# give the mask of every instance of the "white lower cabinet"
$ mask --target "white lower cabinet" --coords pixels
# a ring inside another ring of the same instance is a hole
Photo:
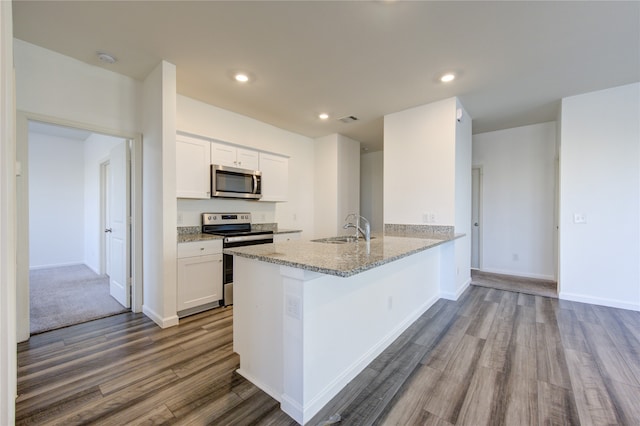
[[[182,243],[178,244],[177,275],[177,309],[179,316],[198,312],[198,307],[209,308],[213,304],[223,299],[222,272],[223,267],[222,240],[210,240],[208,241]]]

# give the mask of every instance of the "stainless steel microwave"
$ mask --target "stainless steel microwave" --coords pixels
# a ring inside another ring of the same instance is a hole
[[[211,196],[216,197],[254,199],[260,199],[262,196],[262,175],[261,171],[243,169],[218,165],[211,165]]]

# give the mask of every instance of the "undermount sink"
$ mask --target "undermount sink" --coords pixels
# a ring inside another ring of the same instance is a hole
[[[335,237],[331,237],[312,240],[312,242],[316,242],[332,244],[342,244],[360,241],[365,241],[363,237],[358,239],[354,236],[337,236]],[[371,237],[372,239],[376,237]]]

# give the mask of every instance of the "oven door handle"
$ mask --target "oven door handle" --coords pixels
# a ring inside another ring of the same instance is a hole
[[[267,241],[272,242],[273,238],[272,235],[266,234],[267,235],[257,235],[239,236],[225,237],[223,241],[226,244],[251,241]]]

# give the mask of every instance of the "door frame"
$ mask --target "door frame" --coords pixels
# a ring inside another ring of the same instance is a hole
[[[472,198],[474,189],[473,182],[473,174],[474,170],[478,170],[478,195],[477,193],[478,201],[478,221],[479,225],[477,246],[478,266],[477,268],[470,268],[476,270],[482,270],[483,261],[482,252],[483,228],[482,224],[483,222],[483,165],[472,165]],[[473,259],[474,244],[471,240],[471,259]],[[472,227],[471,231],[473,235],[473,224],[471,224]],[[473,200],[472,202],[472,210],[473,208]],[[473,210],[472,212],[472,219],[473,217]],[[473,236],[471,236],[471,237],[473,241]]]
[[[108,215],[109,201],[109,171],[110,161],[108,158],[100,163],[100,229],[105,230],[100,235],[100,245],[101,249],[100,262],[100,274],[108,274],[109,270],[109,252],[110,246],[109,237],[106,232],[109,225]]]
[[[131,170],[130,180],[131,216],[131,306],[132,312],[142,312],[143,296],[142,273],[142,134],[119,129],[106,128],[86,123],[78,122],[61,118],[18,110],[16,114],[16,160],[22,164],[22,186],[17,188],[17,196],[16,211],[18,222],[16,231],[17,247],[16,296],[17,342],[28,340],[30,336],[29,299],[29,249],[28,240],[29,236],[28,221],[29,210],[28,199],[28,121],[36,121],[54,125],[70,127],[130,140]]]

